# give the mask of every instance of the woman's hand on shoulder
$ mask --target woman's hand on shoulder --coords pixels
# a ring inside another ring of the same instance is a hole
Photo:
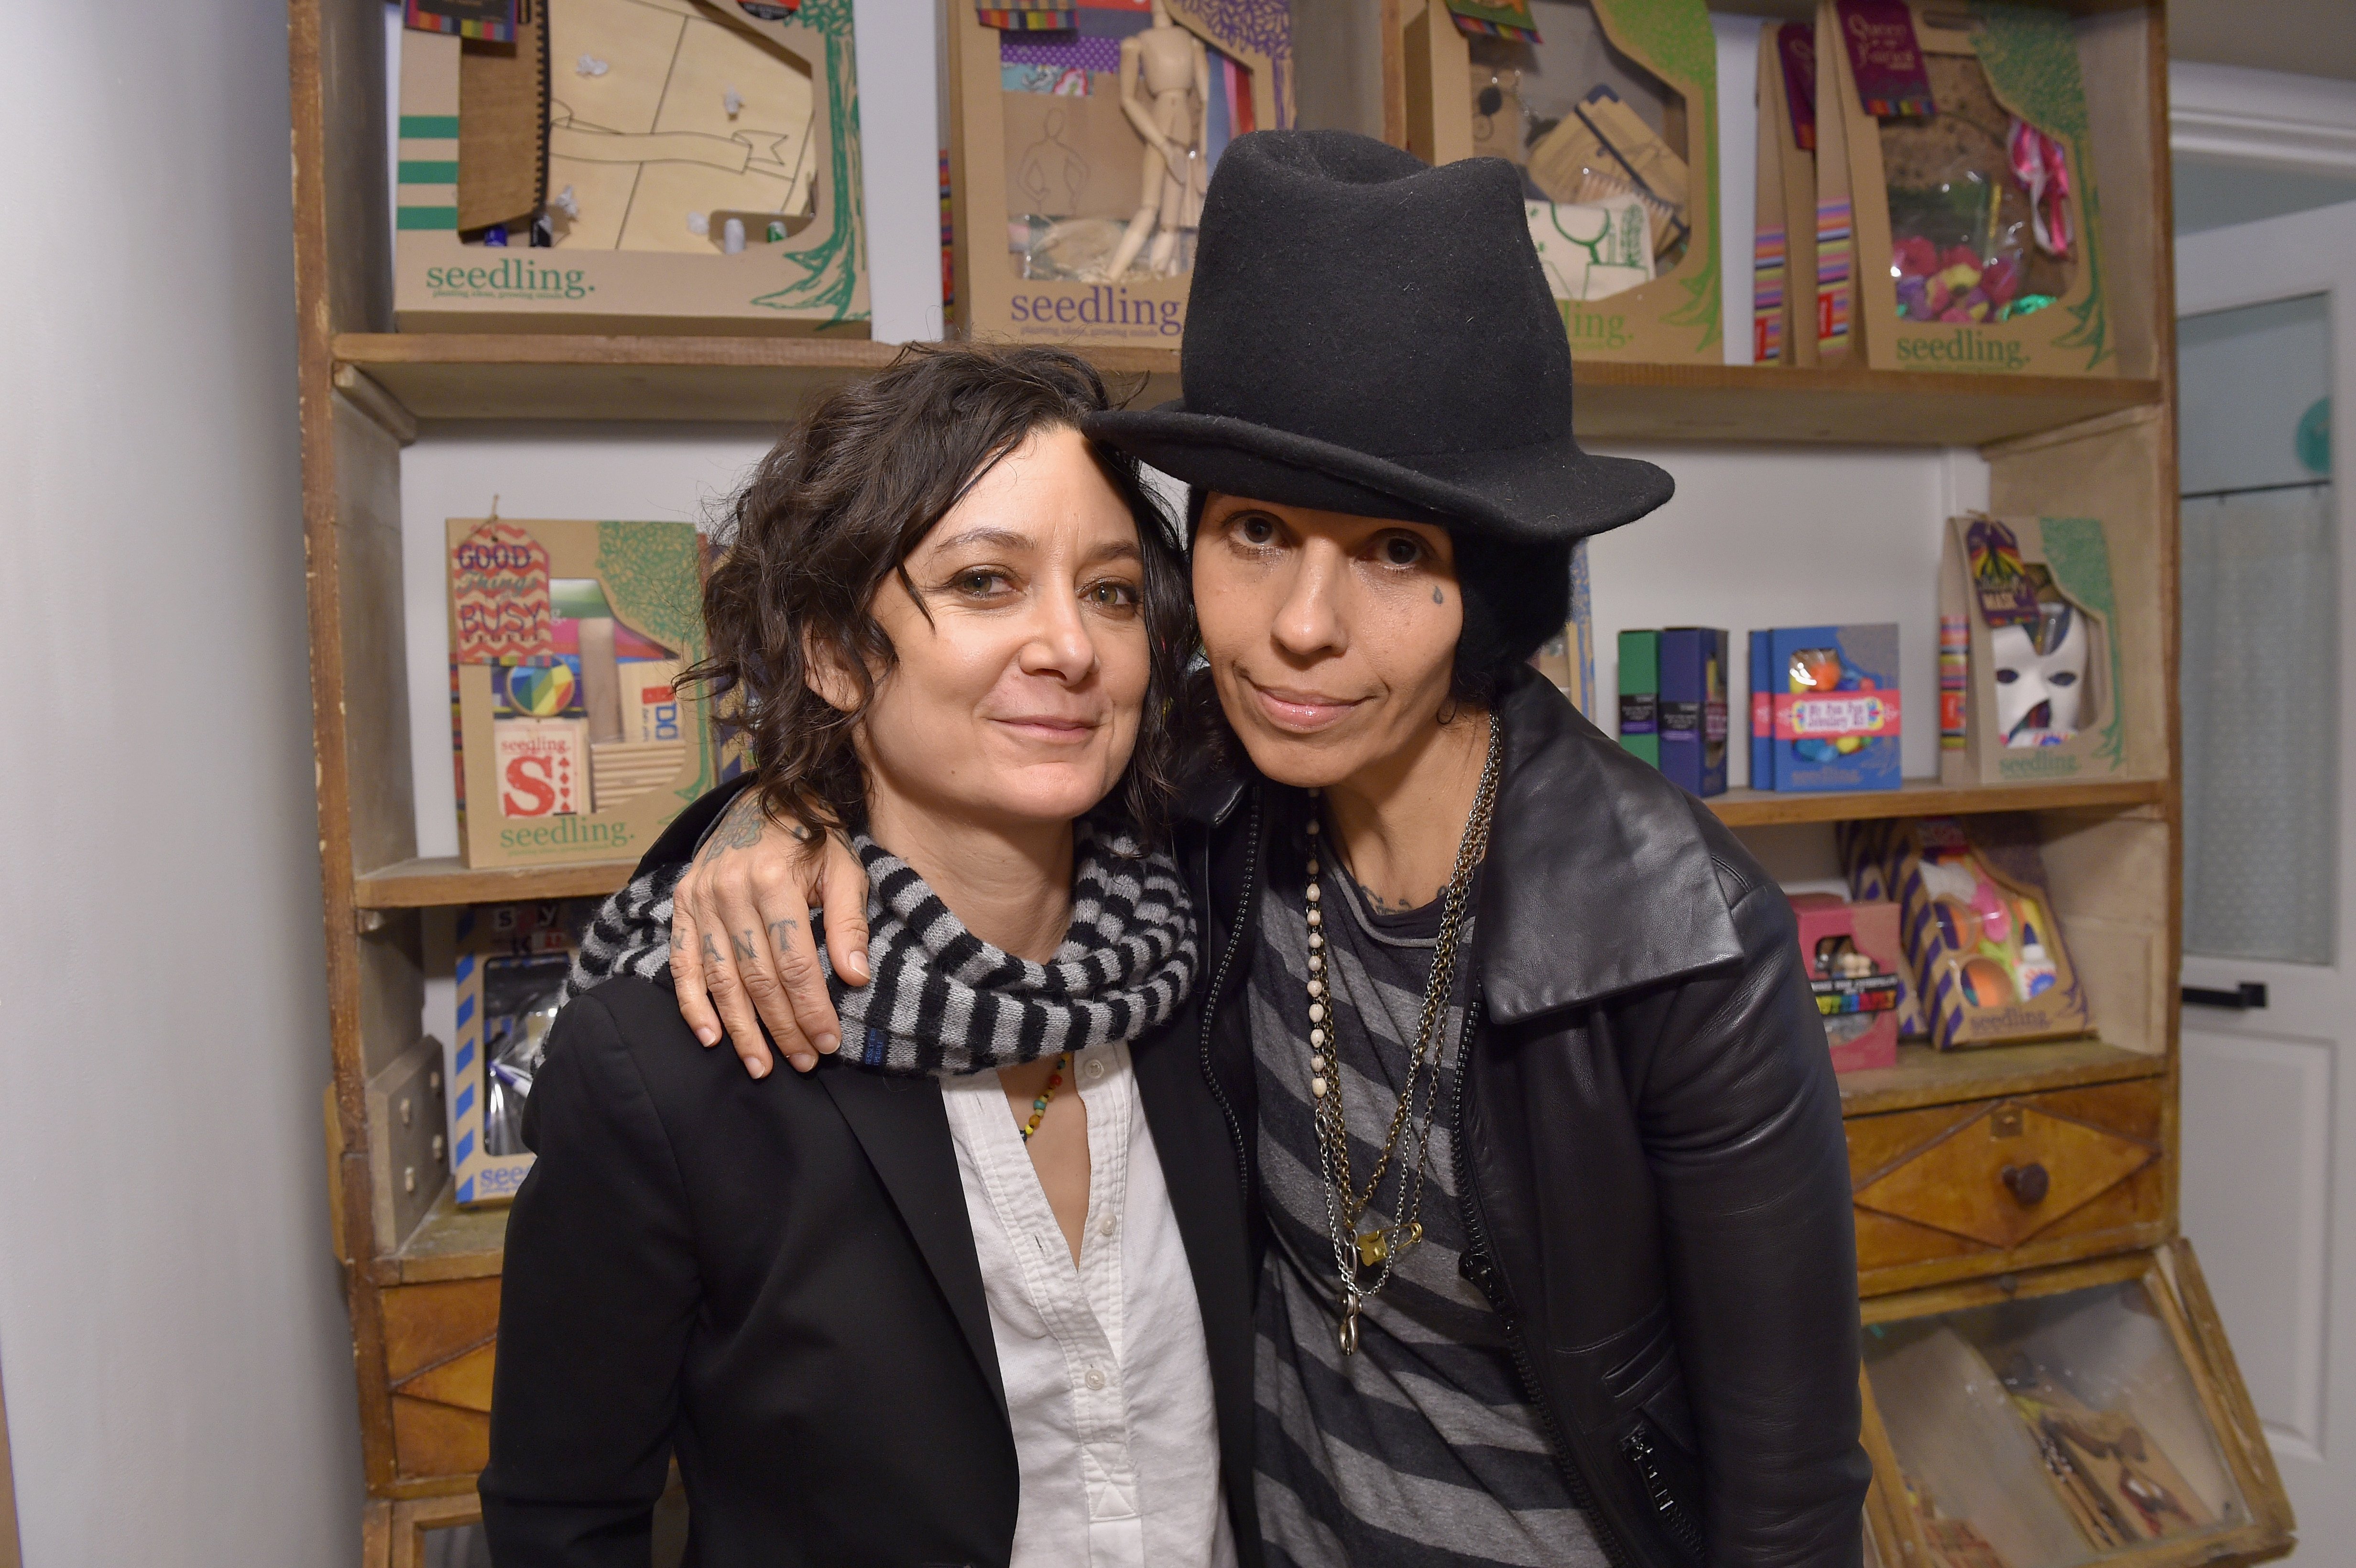
[[[810,911],[822,909],[828,947],[844,981],[861,987],[868,982],[867,876],[845,840],[799,825],[772,822],[762,810],[757,791],[741,793],[709,835],[675,891],[671,933],[671,967],[680,1014],[704,1046],[715,1045],[724,1031],[752,1076],[765,1078],[775,1066],[762,1026],[798,1072],[814,1068],[818,1055],[839,1049],[841,1027],[819,959]]]

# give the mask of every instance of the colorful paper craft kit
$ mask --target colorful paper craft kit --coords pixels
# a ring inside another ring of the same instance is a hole
[[[694,527],[682,523],[492,519],[450,519],[447,528],[452,682],[461,847],[471,868],[635,859],[680,810],[718,782],[704,708],[674,686],[680,670],[703,656],[699,595],[702,550]]]
[[[1506,155],[1524,168],[1528,222],[1575,355],[1583,359],[1717,363],[1723,359],[1719,290],[1715,44],[1702,0],[1525,0],[1507,7],[1474,0],[1440,0],[1408,25],[1406,48],[1409,149],[1437,164],[1473,155]],[[1435,10],[1454,25],[1434,24]]]
[[[2124,687],[2127,675],[2115,622],[2118,611],[2104,528],[2097,519],[1968,515],[1949,520],[1941,576],[1942,658],[1942,782],[1954,785],[2127,776],[2133,770]]]
[[[598,907],[593,900],[471,907],[458,910],[455,942],[455,1026],[449,1057],[451,1160],[456,1201],[465,1207],[509,1200],[534,1159],[521,1139],[521,1117],[580,936]]]
[[[797,6],[737,0],[543,0],[512,44],[411,30],[402,36],[394,304],[402,330],[868,335],[869,304],[850,0],[809,0]],[[519,194],[494,211],[466,196],[485,182]],[[512,134],[485,134],[496,119]]]
[[[2117,375],[2119,363],[2107,319],[2087,108],[2072,16],[2062,9],[1985,0],[1948,8],[1907,0],[1821,0],[1818,32],[1819,126],[1837,118],[1838,154],[1855,215],[1856,288],[1867,361],[1875,368],[2024,374]]]
[[[1290,14],[1283,0],[1164,0],[1158,24],[1155,0],[1076,0],[1065,27],[1034,29],[1024,14],[949,7],[950,155],[954,321],[979,337],[1014,341],[1176,349],[1182,342],[1200,200],[1221,155],[1236,135],[1294,123]],[[1183,107],[1194,141],[1184,171],[1168,171],[1174,204],[1163,207],[1164,182],[1146,189],[1146,144],[1123,106],[1124,50],[1135,75],[1133,107],[1143,115]],[[1194,51],[1194,66],[1171,73],[1184,83],[1156,99],[1151,73],[1183,56],[1179,38]]]
[[[1886,888],[1899,898],[1901,938],[1925,1013],[1931,1043],[1942,1050],[2080,1036],[2091,1028],[2085,996],[2054,913],[2033,818],[2018,813],[1842,824],[1837,837],[1853,892]]]
[[[1786,628],[1753,634],[1751,646],[1753,788],[1802,792],[1899,789],[1901,783],[1901,709],[1898,666],[1899,635],[1894,623],[1864,625]]]
[[[1850,902],[1827,892],[1792,895],[1802,954],[1837,1073],[1894,1067],[1906,988],[1902,977],[1907,965],[1900,938],[1900,909],[1890,901]]]

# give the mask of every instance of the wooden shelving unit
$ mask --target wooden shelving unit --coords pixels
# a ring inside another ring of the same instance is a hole
[[[301,431],[334,1086],[328,1103],[332,1210],[353,1328],[369,1510],[362,1537],[369,1566],[415,1561],[417,1530],[471,1518],[473,1475],[483,1460],[506,1213],[456,1208],[442,1157],[439,1045],[422,1037],[422,910],[453,904],[598,896],[621,884],[626,864],[481,872],[417,854],[403,657],[399,451],[428,422],[524,420],[785,421],[823,391],[890,361],[893,347],[851,338],[396,333],[391,330],[381,7],[373,0],[290,0]],[[2126,1258],[2174,1237],[2180,813],[2175,774],[2176,601],[2174,402],[2164,30],[2158,0],[2073,4],[2095,144],[2116,377],[2080,379],[1580,364],[1575,393],[1579,432],[1596,444],[1695,441],[1867,447],[1977,445],[1989,460],[1994,508],[2091,515],[2151,535],[2142,576],[2121,573],[2119,598],[2151,635],[2141,688],[2164,694],[2135,720],[2165,736],[2166,773],[2130,781],[1952,790],[1923,781],[1873,795],[1786,795],[1740,790],[1708,803],[1723,822],[1746,830],[1915,815],[2031,811],[2044,832],[2056,913],[2088,984],[2102,1039],[1945,1053],[1908,1046],[1894,1069],[1848,1077],[1841,1087],[1859,1182],[1996,1115],[2046,1116],[2142,1142],[2155,1157],[2133,1180],[2010,1249],[1924,1243],[1925,1230],[1858,1210],[1866,1290],[1884,1317],[1913,1289],[2004,1293],[2018,1271]],[[1174,354],[1124,348],[1093,356],[1148,403],[1178,395]],[[2254,1552],[2238,1536],[2218,1559],[2264,1556],[2287,1542],[2285,1515]]]
[[[1996,812],[2161,806],[2169,790],[2166,781],[2114,780],[1971,787],[1945,787],[1932,780],[1908,780],[1900,790],[1851,793],[1798,794],[1747,789],[1731,790],[1703,802],[1727,825],[1740,827],[1930,816],[1972,815]]]
[[[525,901],[606,896],[627,881],[632,861],[585,862],[547,867],[479,869],[467,868],[458,856],[407,859],[356,877],[354,897],[357,907],[372,910],[418,909],[465,904]]]
[[[332,340],[339,386],[348,393],[379,396],[407,421],[513,419],[785,421],[824,389],[890,361],[894,347],[863,341],[804,338],[343,333]],[[2152,379],[1987,376],[1719,366],[1660,366],[1601,363],[1579,366],[1574,394],[1581,438],[1601,441],[1762,441],[1871,445],[1976,445],[2052,430],[2106,413],[2161,403],[2161,383]],[[1085,350],[1108,373],[1141,379],[1140,400],[1148,404],[1179,395],[1175,351],[1114,347]]]

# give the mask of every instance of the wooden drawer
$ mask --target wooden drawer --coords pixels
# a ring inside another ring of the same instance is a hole
[[[397,1482],[412,1483],[447,1477],[472,1478],[487,1462],[488,1421],[501,1281],[492,1277],[388,1287],[380,1296]]]
[[[2167,1080],[2151,1077],[2119,1083],[1855,1117],[1847,1122],[1862,1288],[1869,1294],[2053,1263],[2158,1241],[2166,1228],[2168,1172],[2163,1139]]]

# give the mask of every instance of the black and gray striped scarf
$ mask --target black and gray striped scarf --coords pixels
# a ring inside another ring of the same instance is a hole
[[[827,967],[827,980],[843,1025],[844,1060],[865,1067],[903,1075],[975,1073],[1137,1037],[1169,1019],[1184,1000],[1197,973],[1197,947],[1191,906],[1174,861],[1166,852],[1146,854],[1128,829],[1095,818],[1076,823],[1070,930],[1052,961],[1042,965],[1011,955],[971,934],[912,868],[861,833],[852,837],[870,880],[870,986],[849,988]],[[610,898],[585,932],[565,989],[565,1001],[608,976],[628,974],[654,979],[667,970],[673,892],[688,866],[680,862],[648,870]]]

